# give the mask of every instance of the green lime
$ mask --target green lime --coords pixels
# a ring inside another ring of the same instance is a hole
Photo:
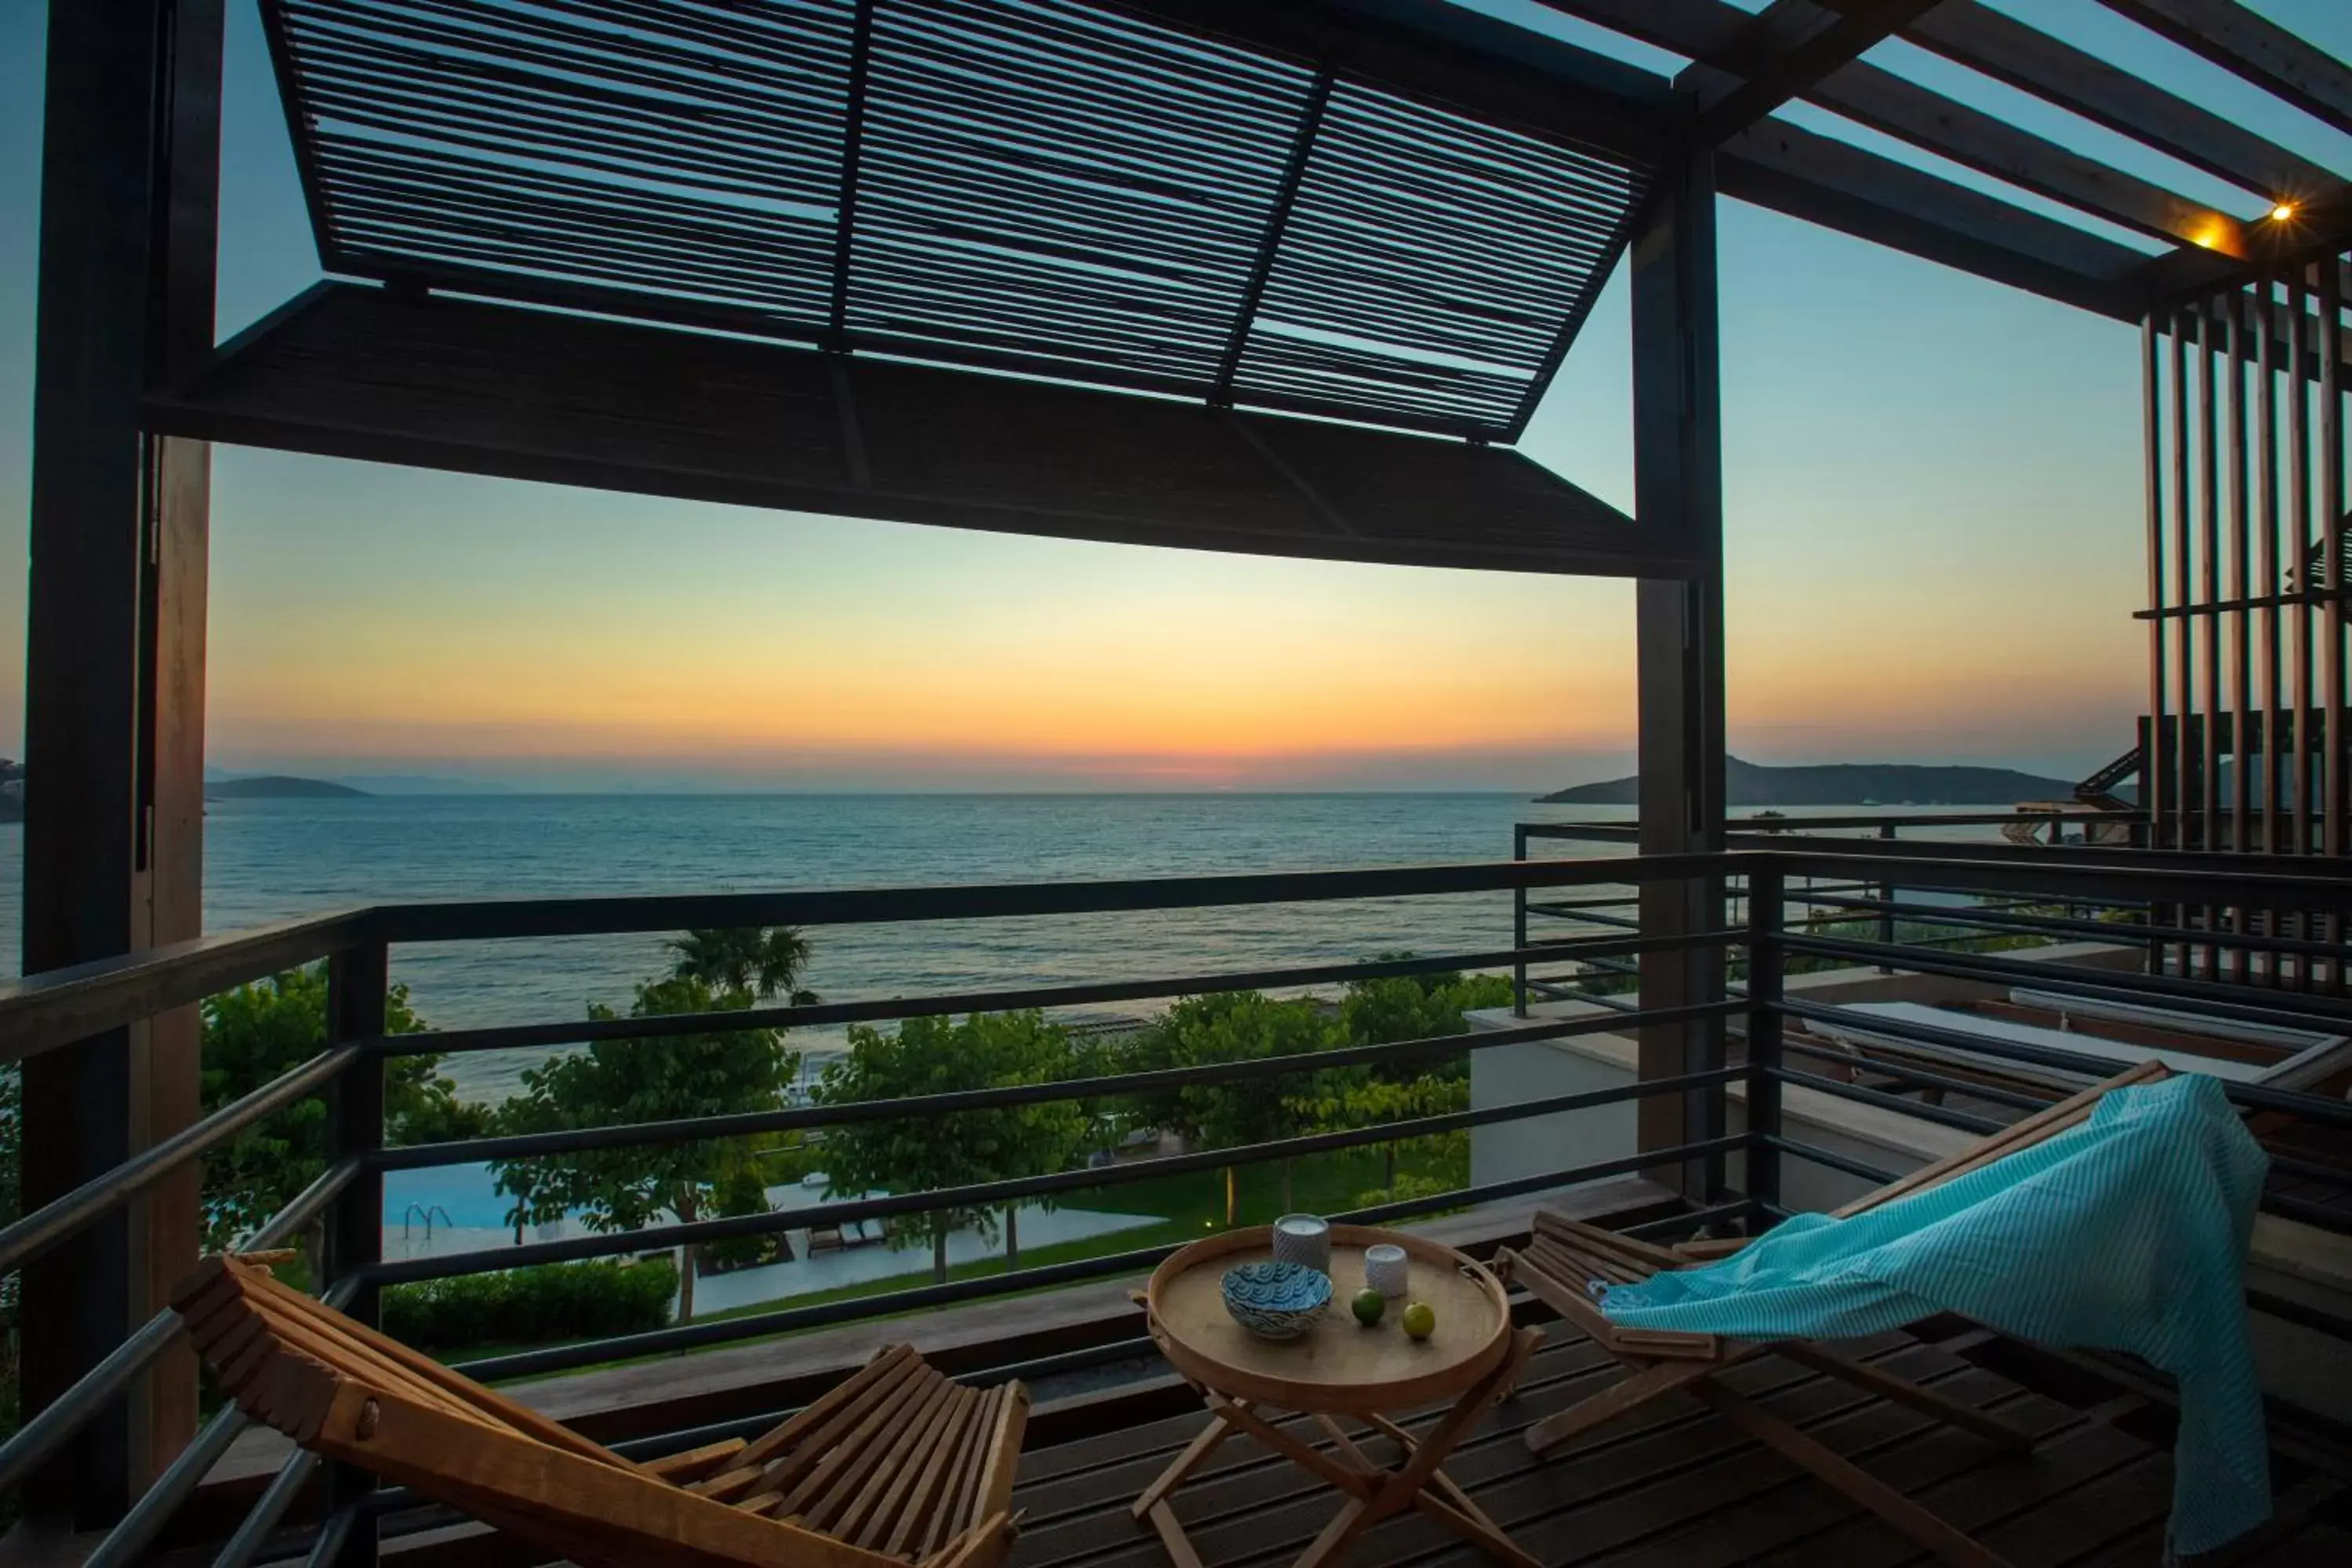
[[[1351,1302],[1352,1310],[1359,1322],[1366,1326],[1377,1325],[1385,1312],[1386,1298],[1379,1290],[1367,1288],[1357,1292]]]
[[[1402,1325],[1408,1335],[1416,1340],[1425,1340],[1433,1332],[1436,1326],[1436,1316],[1432,1307],[1423,1302],[1412,1302],[1406,1307],[1402,1317]]]

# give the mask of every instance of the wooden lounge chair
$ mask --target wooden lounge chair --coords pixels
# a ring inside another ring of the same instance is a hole
[[[1526,1441],[1538,1455],[1553,1450],[1580,1434],[1669,1394],[1685,1392],[1948,1562],[1993,1568],[2003,1560],[1810,1436],[1719,1383],[1717,1373],[1767,1352],[2020,1452],[2033,1446],[2031,1434],[1874,1367],[1857,1363],[1810,1342],[1746,1342],[1713,1335],[1617,1328],[1598,1310],[1590,1285],[1634,1283],[1659,1272],[1726,1257],[1748,1244],[1745,1237],[1664,1247],[1539,1210],[1528,1246],[1499,1253],[1496,1271],[1508,1283],[1525,1288],[1622,1363],[1629,1373],[1616,1384],[1528,1429]],[[2106,1091],[2169,1077],[2164,1063],[2149,1061],[2058,1102],[1952,1155],[1918,1169],[1834,1211],[1847,1216],[1939,1184],[2026,1148],[2086,1119]]]
[[[1015,1531],[1008,1507],[1029,1398],[1018,1382],[980,1391],[953,1384],[907,1346],[889,1347],[823,1397],[755,1441],[731,1440],[642,1464],[634,1462],[288,1288],[253,1259],[209,1258],[174,1292],[173,1303],[226,1393],[245,1411],[314,1451],[400,1484],[588,1568],[992,1568],[1003,1560]]]

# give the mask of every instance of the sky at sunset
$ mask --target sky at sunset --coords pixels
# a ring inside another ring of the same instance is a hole
[[[451,775],[561,788],[1311,787],[1538,789],[1623,771],[1634,740],[1633,586],[1626,583],[1275,561],[1045,541],[718,507],[218,447],[213,519],[209,750],[215,764],[238,770]],[[2145,686],[2137,331],[1729,201],[1721,215],[1731,744],[1750,761],[1988,761],[2075,775],[2125,750]],[[43,5],[0,0],[0,752],[19,754]],[[319,275],[251,0],[231,0],[220,330],[226,336]],[[1625,510],[1633,509],[1626,288],[1613,280],[1526,438],[1529,454]],[[2083,0],[2000,0],[2000,7],[2096,49],[2338,169],[2352,169],[2352,143]],[[1991,83],[1968,79],[1964,95],[2054,138],[2252,216],[2251,198]],[[2352,6],[2342,0],[2264,0],[2254,8],[2352,58]],[[1942,89],[1966,74],[1898,43],[1871,58]],[[1804,123],[1984,184],[1819,111],[1797,109]]]

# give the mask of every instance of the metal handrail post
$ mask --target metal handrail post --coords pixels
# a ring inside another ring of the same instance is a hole
[[[1882,912],[1879,923],[1879,939],[1884,944],[1892,945],[1895,942],[1895,921],[1892,910]],[[1899,836],[1896,823],[1890,821],[1881,827],[1878,836],[1882,840],[1894,840]],[[1891,904],[1894,900],[1894,888],[1891,881],[1882,881],[1879,889],[1881,900]],[[1890,967],[1881,966],[1881,974],[1892,974],[1895,972]]]
[[[1523,954],[1528,942],[1528,891],[1523,884],[1513,889],[1513,948]],[[1517,1018],[1528,1017],[1528,970],[1525,957],[1515,959],[1513,969],[1514,993],[1513,1014]],[[1514,826],[1514,861],[1527,860],[1528,837],[1526,825]]]
[[[325,1217],[324,1244],[313,1259],[321,1293],[357,1277],[344,1312],[371,1329],[379,1326],[381,1290],[368,1274],[381,1261],[383,1175],[366,1158],[383,1147],[385,1058],[370,1053],[340,1073],[330,1090],[328,1128],[331,1163],[357,1158],[362,1169],[330,1207]],[[389,986],[388,947],[380,941],[337,952],[329,960],[328,1031],[331,1044],[381,1037],[386,1026]],[[373,1513],[355,1519],[332,1555],[332,1568],[374,1568],[379,1557],[380,1529]],[[357,1468],[335,1463],[326,1470],[327,1507],[331,1517],[374,1489],[374,1478]]]
[[[1780,1148],[1773,1141],[1783,1135],[1781,1079],[1783,1015],[1781,1009],[1786,956],[1781,935],[1784,914],[1783,870],[1768,861],[1750,868],[1748,878],[1747,1127],[1750,1138],[1745,1152],[1746,1195],[1766,1206],[1764,1214],[1780,1205],[1781,1195]]]

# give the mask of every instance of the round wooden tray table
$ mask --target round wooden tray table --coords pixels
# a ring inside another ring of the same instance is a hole
[[[1367,1226],[1335,1225],[1331,1226],[1333,1301],[1313,1331],[1295,1342],[1273,1342],[1253,1335],[1234,1321],[1223,1304],[1220,1281],[1226,1269],[1271,1257],[1271,1227],[1240,1229],[1187,1246],[1159,1266],[1145,1294],[1152,1334],[1166,1359],[1196,1388],[1213,1414],[1209,1426],[1137,1500],[1131,1511],[1157,1530],[1178,1568],[1199,1568],[1200,1562],[1169,1501],[1176,1488],[1235,1431],[1248,1434],[1344,1493],[1345,1506],[1297,1562],[1297,1568],[1319,1568],[1378,1521],[1411,1507],[1442,1521],[1505,1563],[1538,1568],[1443,1470],[1442,1462],[1491,1405],[1507,1394],[1541,1336],[1534,1330],[1513,1330],[1506,1292],[1491,1272],[1458,1251],[1417,1237]],[[1404,1301],[1393,1301],[1380,1325],[1358,1324],[1349,1304],[1364,1279],[1363,1252],[1380,1242],[1404,1247],[1411,1277],[1405,1300],[1427,1302],[1436,1311],[1437,1330],[1424,1342],[1408,1338],[1398,1322]],[[1399,1463],[1379,1464],[1338,1417],[1359,1419],[1398,1447]],[[1332,1441],[1320,1449],[1265,1416],[1265,1411],[1305,1414]],[[1392,1418],[1453,1400],[1429,1430],[1415,1437]]]

